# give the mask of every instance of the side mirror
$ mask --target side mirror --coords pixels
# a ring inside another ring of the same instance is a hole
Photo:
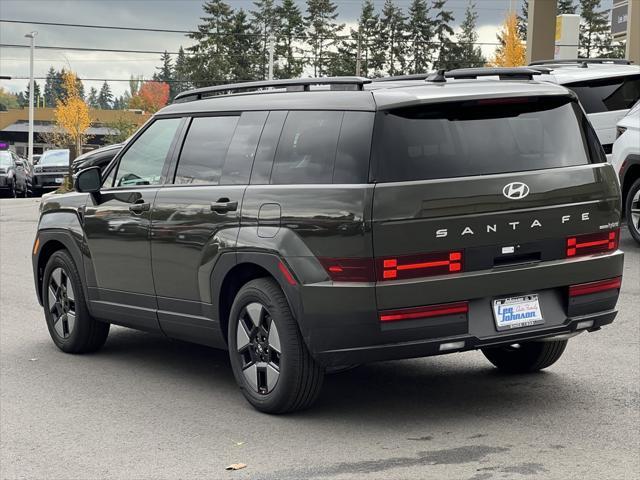
[[[77,192],[86,193],[94,193],[99,192],[102,184],[101,172],[99,167],[90,167],[79,172],[74,178],[74,188]]]

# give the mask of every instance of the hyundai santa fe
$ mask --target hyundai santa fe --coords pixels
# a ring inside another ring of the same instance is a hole
[[[615,320],[624,257],[618,246],[621,203],[617,177],[574,94],[561,86],[536,81],[537,69],[513,69],[468,69],[377,81],[356,77],[286,80],[209,87],[179,94],[173,104],[162,109],[127,143],[105,171],[91,167],[76,174],[75,192],[44,199],[33,251],[35,283],[51,337],[60,350],[71,353],[96,351],[105,343],[111,323],[228,350],[235,379],[247,400],[261,412],[282,413],[309,407],[318,396],[326,369],[368,362],[480,350],[498,369],[521,374],[547,368],[560,358],[570,337],[599,329]]]

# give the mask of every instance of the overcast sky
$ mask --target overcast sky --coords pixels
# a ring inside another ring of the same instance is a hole
[[[50,22],[193,30],[201,19],[203,0],[0,0],[0,19]],[[92,29],[21,24],[0,23],[0,44],[29,44],[23,34],[37,29],[36,45],[170,51],[177,51],[180,45],[187,46],[192,42],[182,34]],[[73,69],[81,78],[126,79],[133,75],[151,76],[159,62],[158,56],[151,54],[132,54],[108,52],[86,52],[55,50],[36,50],[35,77],[44,77],[49,67]],[[510,5],[520,10],[520,0],[475,0],[479,14],[478,31],[480,42],[494,42],[496,32]],[[29,77],[29,49],[0,47],[0,74],[15,77]],[[349,23],[359,16],[361,0],[338,0],[339,21]],[[462,19],[468,0],[448,0],[448,8],[454,12],[456,25]],[[13,91],[23,90],[28,82],[22,78],[8,81],[0,80],[2,86]],[[251,9],[251,0],[229,0],[229,4],[234,8]],[[109,81],[115,94],[121,94],[129,87],[126,82]],[[397,4],[406,10],[411,0],[395,0]],[[85,82],[86,91],[92,86],[99,88],[101,82]],[[385,0],[375,0],[376,7],[381,8]],[[609,7],[612,0],[603,0],[603,6]],[[486,46],[485,53],[490,54],[494,47]],[[300,6],[304,8],[304,1],[299,1]]]

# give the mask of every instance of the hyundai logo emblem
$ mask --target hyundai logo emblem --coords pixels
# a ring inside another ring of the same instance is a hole
[[[517,200],[525,198],[529,193],[529,187],[525,183],[519,182],[513,182],[504,186],[503,191],[503,195],[507,198]]]

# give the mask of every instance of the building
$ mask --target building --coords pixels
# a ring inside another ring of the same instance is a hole
[[[90,116],[93,125],[87,131],[89,138],[87,144],[87,151],[109,143],[109,137],[120,133],[111,126],[117,122],[125,121],[141,126],[151,115],[137,110],[110,110],[90,109]],[[0,110],[0,141],[9,142],[13,150],[20,155],[26,157],[28,149],[28,108]],[[53,145],[46,142],[46,134],[55,131],[54,108],[35,108],[34,113],[34,154],[39,154],[48,149],[57,148]]]

